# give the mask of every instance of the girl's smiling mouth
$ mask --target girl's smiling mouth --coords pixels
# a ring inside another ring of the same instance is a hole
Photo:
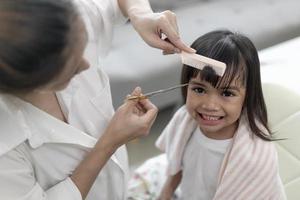
[[[200,118],[200,122],[201,120],[202,124],[207,125],[215,125],[219,124],[224,117],[225,116],[206,115],[208,114],[198,113],[198,114]]]

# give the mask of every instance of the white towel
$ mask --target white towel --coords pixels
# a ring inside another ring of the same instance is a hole
[[[274,145],[272,142],[264,141],[252,133],[244,115],[240,121],[239,126],[234,136],[232,145],[226,153],[220,170],[217,189],[215,196],[213,200],[270,200],[285,199],[285,195],[282,189],[282,184],[279,177],[277,152]],[[173,175],[180,171],[184,150],[191,135],[197,126],[197,123],[188,113],[185,106],[182,106],[176,113],[156,142],[156,146],[167,154],[168,164],[167,171],[168,175]]]

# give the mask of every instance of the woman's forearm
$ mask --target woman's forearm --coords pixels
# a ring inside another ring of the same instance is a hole
[[[116,150],[117,148],[112,145],[109,143],[103,138],[101,138],[97,143],[93,149],[87,154],[85,158],[77,167],[73,173],[70,177],[75,184],[79,190],[81,194],[83,199],[85,199],[89,191],[98,175],[106,163],[112,155]]]

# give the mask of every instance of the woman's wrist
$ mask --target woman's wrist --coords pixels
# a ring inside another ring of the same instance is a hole
[[[118,0],[121,10],[124,15],[124,16],[128,16],[131,21],[133,21],[138,18],[145,14],[153,13],[153,12],[148,0]]]
[[[150,7],[148,8],[132,7],[128,9],[128,16],[131,21],[132,22],[136,21],[135,20],[140,18],[145,15],[153,13],[152,9]]]
[[[94,147],[96,151],[100,152],[104,152],[106,154],[111,156],[121,145],[116,142],[115,141],[111,139],[111,137],[109,133],[105,132],[100,138]]]
[[[106,133],[105,132],[101,138],[100,138],[96,144],[86,156],[83,161],[82,160],[70,177],[75,184],[78,188],[83,198],[84,199],[87,195],[95,180],[102,169],[104,165],[105,165],[117,148],[117,145],[112,145],[111,140],[108,138]]]

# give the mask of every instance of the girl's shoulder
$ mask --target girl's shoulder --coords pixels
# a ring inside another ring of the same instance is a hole
[[[181,143],[180,144],[184,141],[190,136],[197,126],[197,125],[186,110],[186,106],[185,105],[178,109],[169,122],[165,128],[156,142],[156,146],[160,149],[164,151],[168,147],[166,146],[180,145],[177,143]]]

